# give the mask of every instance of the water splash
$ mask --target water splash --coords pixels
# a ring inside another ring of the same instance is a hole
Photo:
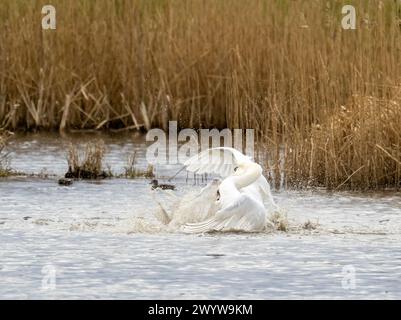
[[[189,191],[180,198],[173,199],[169,204],[165,201],[164,204],[162,201],[166,199],[158,199],[156,194],[154,197],[159,206],[159,210],[155,212],[155,216],[162,224],[167,225],[171,228],[178,230],[183,224],[188,223],[200,222],[209,218],[218,211],[218,207],[216,201],[216,196],[220,181],[218,180],[214,180],[199,191]]]

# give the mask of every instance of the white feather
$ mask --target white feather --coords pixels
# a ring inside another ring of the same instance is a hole
[[[262,231],[264,228],[266,223],[264,206],[254,200],[246,194],[241,194],[236,200],[226,207],[220,210],[211,218],[199,223],[192,223],[184,225],[181,229],[183,232],[190,233],[201,233],[213,231],[232,231],[255,232]]]
[[[218,174],[223,177],[226,177],[234,173],[234,169],[239,165],[243,163],[252,162],[249,157],[246,156],[237,150],[233,148],[223,147],[213,148],[204,151],[195,156],[192,157],[185,162],[184,165],[188,171],[193,172],[198,174],[209,173],[213,173]]]

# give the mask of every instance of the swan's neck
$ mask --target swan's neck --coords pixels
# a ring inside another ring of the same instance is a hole
[[[242,174],[237,176],[232,176],[232,180],[235,186],[238,190],[247,186],[251,184],[257,180],[261,175],[262,173],[262,169],[259,164],[253,163],[249,163],[251,164],[247,164]]]
[[[219,187],[219,192],[220,192],[223,205],[228,205],[235,198],[241,194],[239,190],[251,184],[257,180],[262,174],[262,170],[260,166],[256,163],[246,164],[244,171],[241,175],[237,175],[231,176],[222,181]]]

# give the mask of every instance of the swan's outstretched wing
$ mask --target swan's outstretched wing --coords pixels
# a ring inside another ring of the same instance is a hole
[[[241,163],[252,162],[248,156],[246,156],[237,150],[233,148],[225,147],[220,147],[216,148],[212,148],[204,151],[195,156],[192,157],[185,162],[184,165],[188,171],[193,172],[199,174],[209,173],[213,173],[218,174],[223,177],[226,177],[234,173],[234,169]]]
[[[265,177],[262,175],[255,183],[255,184],[258,188],[261,194],[263,199],[268,201],[272,208],[276,210],[278,207],[274,200],[272,195],[271,193],[271,189],[269,184]]]
[[[202,222],[186,224],[180,229],[187,233],[202,233],[214,231],[238,231],[253,232],[263,230],[265,222],[263,207],[257,207],[257,204],[247,195],[241,194],[235,202],[223,209],[218,211],[214,216]]]

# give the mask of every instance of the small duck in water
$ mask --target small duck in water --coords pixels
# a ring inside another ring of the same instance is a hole
[[[176,189],[174,185],[166,184],[159,184],[157,179],[153,179],[150,184],[152,185],[151,189],[154,190],[158,188],[162,189],[163,190],[174,190]]]

